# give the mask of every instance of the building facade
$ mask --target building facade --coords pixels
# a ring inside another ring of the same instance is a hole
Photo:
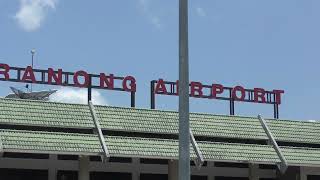
[[[0,179],[25,180],[75,180],[80,179],[101,180],[105,179],[140,180],[152,179],[157,180],[177,180],[178,138],[178,112],[105,106],[94,106],[95,118],[89,105],[68,104],[27,100],[21,100],[1,98],[0,103]],[[288,164],[288,168],[285,173],[280,173],[278,166],[281,161],[259,121],[257,117],[249,117],[190,113],[191,127],[194,137],[205,162],[200,168],[191,161],[192,180],[272,180],[276,179],[293,180],[320,180],[320,123],[286,120],[278,120],[272,119],[266,120],[268,126]],[[195,161],[197,157],[194,150],[190,144],[191,159]],[[98,136],[101,129],[102,136]]]

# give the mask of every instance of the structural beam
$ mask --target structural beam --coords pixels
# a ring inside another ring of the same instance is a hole
[[[97,115],[93,104],[92,101],[90,101],[88,102],[90,111],[94,121],[95,127],[95,129],[98,134],[99,140],[103,150],[104,154],[103,153],[104,158],[102,159],[103,161],[107,160],[110,156],[105,140],[101,129],[100,123],[99,123]]]
[[[204,159],[199,147],[195,139],[191,129],[190,130],[190,138],[193,148],[193,149],[195,152],[197,156],[197,157],[194,161],[196,166],[197,166],[198,169],[200,169],[204,162]]]
[[[278,163],[278,167],[281,173],[284,174],[286,171],[288,167],[288,164],[275,139],[266,123],[266,122],[262,117],[261,115],[258,115],[258,118],[263,128],[269,139],[269,141],[275,150],[278,156],[281,161],[280,166]]]

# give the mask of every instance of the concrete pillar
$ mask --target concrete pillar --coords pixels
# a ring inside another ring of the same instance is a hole
[[[259,169],[259,165],[257,164],[249,164],[249,180],[259,180],[259,171],[258,173]]]
[[[214,162],[213,161],[209,162],[208,160],[207,165],[208,169],[209,167],[210,173],[208,175],[208,180],[215,180],[215,174],[213,173],[215,173],[214,169],[215,165],[214,167]]]
[[[48,170],[48,180],[57,180],[57,170],[56,163],[55,163],[57,160],[57,155],[51,154],[49,156],[49,160],[51,165]]]
[[[168,160],[168,180],[178,180],[178,161],[176,160]]]
[[[132,163],[134,166],[135,167],[132,174],[132,180],[140,180],[140,168],[139,170],[140,166],[140,159],[138,158],[132,158]]]
[[[78,176],[78,180],[90,180],[90,174],[89,167],[90,161],[89,156],[79,156],[79,167]]]
[[[305,171],[305,167],[300,167],[300,180],[307,180],[307,176]]]

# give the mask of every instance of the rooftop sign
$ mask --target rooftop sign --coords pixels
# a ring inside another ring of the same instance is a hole
[[[22,82],[27,83],[44,84],[51,85],[68,86],[84,88],[88,88],[88,99],[91,100],[91,88],[110,90],[122,91],[131,93],[131,106],[134,107],[135,103],[136,81],[134,77],[130,76],[120,77],[109,74],[102,73],[98,74],[90,74],[83,70],[81,70],[74,72],[66,72],[61,69],[55,70],[51,68],[45,70],[37,69],[33,69],[30,65],[25,68],[16,67],[12,67],[7,64],[0,64],[0,81]],[[119,83],[114,83],[117,81]],[[117,86],[116,84],[121,84]]]
[[[33,69],[30,65],[25,68],[17,67],[12,67],[7,64],[0,64],[0,81],[22,82],[27,83],[45,84],[50,85],[68,86],[84,88],[88,88],[88,99],[91,100],[91,88],[128,92],[131,93],[131,107],[135,106],[136,79],[132,76],[127,76],[121,77],[110,74],[101,73],[99,74],[90,74],[83,70],[81,70],[74,72],[66,72],[61,69],[54,70],[52,67],[45,70],[39,69]],[[226,87],[221,84],[214,84],[207,85],[200,82],[191,81],[189,85],[190,97],[199,98],[215,99],[220,100],[225,100],[230,102],[230,114],[235,115],[234,108],[235,102],[247,102],[268,104],[272,104],[274,107],[274,118],[279,118],[279,106],[281,103],[281,98],[284,91],[282,90],[276,90],[268,91],[262,88],[247,89],[242,86]],[[178,96],[178,91],[179,85],[178,81],[172,82],[161,79],[151,81],[151,108],[155,109],[155,99],[156,95],[165,95]]]
[[[214,84],[206,85],[200,82],[191,81],[189,85],[190,89],[189,88],[190,97],[211,99],[226,100],[230,102],[230,114],[234,116],[234,104],[236,101],[241,102],[247,102],[269,104],[274,104],[274,117],[277,118],[279,117],[278,107],[281,103],[281,98],[284,91],[282,90],[276,90],[268,91],[262,88],[258,88],[248,89],[241,86],[230,87],[226,87],[220,84]],[[174,82],[166,81],[162,79],[157,80],[151,81],[151,108],[154,109],[155,107],[155,94],[164,95],[178,96],[179,81]]]

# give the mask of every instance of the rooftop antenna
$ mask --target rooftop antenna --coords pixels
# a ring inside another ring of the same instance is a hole
[[[32,63],[31,66],[33,70],[34,62],[34,55],[36,52],[36,50],[34,49],[31,50],[32,58]],[[30,83],[30,89],[32,93],[32,83]]]

